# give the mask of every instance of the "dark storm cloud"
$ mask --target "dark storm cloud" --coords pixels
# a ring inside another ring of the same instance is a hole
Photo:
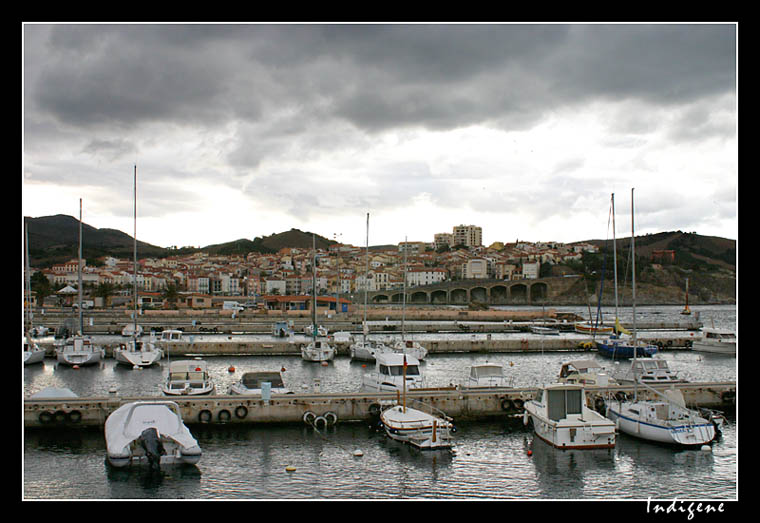
[[[220,122],[240,117],[255,121],[277,107],[292,107],[306,118],[327,117],[347,120],[360,129],[379,130],[402,126],[421,126],[442,130],[498,118],[503,124],[511,114],[520,115],[527,109],[537,115],[559,105],[597,97],[628,98],[681,103],[693,98],[735,89],[734,28],[729,26],[695,25],[389,25],[274,25],[224,25],[62,26],[54,26],[45,43],[46,54],[32,92],[40,107],[64,121],[84,125],[162,120]]]

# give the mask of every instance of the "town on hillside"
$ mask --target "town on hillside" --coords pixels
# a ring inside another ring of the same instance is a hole
[[[96,266],[87,265],[84,259],[81,274],[83,292],[86,296],[83,307],[123,306],[131,303],[135,274],[139,305],[143,308],[174,306],[190,306],[194,303],[210,302],[210,297],[252,297],[244,301],[254,303],[256,297],[270,295],[291,296],[312,294],[313,280],[316,280],[316,295],[349,296],[365,291],[391,290],[403,287],[405,273],[407,287],[433,284],[450,280],[489,278],[508,280],[540,278],[543,266],[557,266],[581,259],[583,251],[597,253],[598,248],[588,243],[529,242],[495,243],[487,247],[482,245],[482,228],[474,225],[459,225],[450,233],[435,234],[433,242],[406,241],[390,247],[367,250],[363,247],[337,243],[315,252],[316,267],[312,266],[312,250],[305,248],[283,248],[273,254],[251,252],[246,255],[211,255],[202,251],[190,255],[139,259],[136,272],[133,260],[107,256],[99,259]],[[78,259],[40,270],[30,269],[33,280],[40,281],[40,274],[50,283],[49,295],[43,297],[38,305],[33,294],[32,301],[35,306],[76,305],[78,297]]]

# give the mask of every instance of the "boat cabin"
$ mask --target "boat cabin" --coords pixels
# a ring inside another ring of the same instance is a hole
[[[241,382],[244,387],[248,389],[261,389],[263,381],[271,383],[272,389],[285,388],[282,378],[279,372],[247,372],[241,377]]]
[[[376,369],[381,375],[392,376],[402,376],[404,373],[404,366],[406,365],[405,375],[409,376],[416,376],[420,375],[419,368],[419,361],[415,358],[407,355],[395,353],[385,353],[376,355]]]

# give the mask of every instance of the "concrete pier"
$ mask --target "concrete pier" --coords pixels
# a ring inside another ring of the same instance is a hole
[[[371,393],[360,392],[331,394],[296,394],[274,395],[266,402],[259,396],[214,395],[195,397],[121,397],[117,396],[36,400],[24,399],[24,426],[28,428],[103,427],[108,416],[123,404],[140,400],[172,400],[179,404],[185,424],[266,423],[304,423],[304,417],[309,413],[342,422],[358,422],[372,420],[382,405],[393,404],[400,398],[396,393]],[[441,410],[456,421],[467,421],[521,414],[523,402],[535,396],[536,388],[467,389],[456,388],[412,390],[407,393],[407,404],[413,407],[413,401],[422,402]],[[681,390],[688,406],[730,410],[735,408],[736,382],[698,382],[656,387],[661,390],[671,386]],[[633,386],[587,387],[588,401],[591,407],[620,392],[632,392]],[[639,396],[651,394],[639,388]],[[328,412],[335,415],[325,417]]]

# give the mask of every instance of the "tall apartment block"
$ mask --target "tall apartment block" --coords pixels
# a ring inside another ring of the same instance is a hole
[[[482,245],[482,227],[471,225],[460,225],[458,226],[454,226],[453,231],[453,245],[464,245],[468,247],[476,247]]]

